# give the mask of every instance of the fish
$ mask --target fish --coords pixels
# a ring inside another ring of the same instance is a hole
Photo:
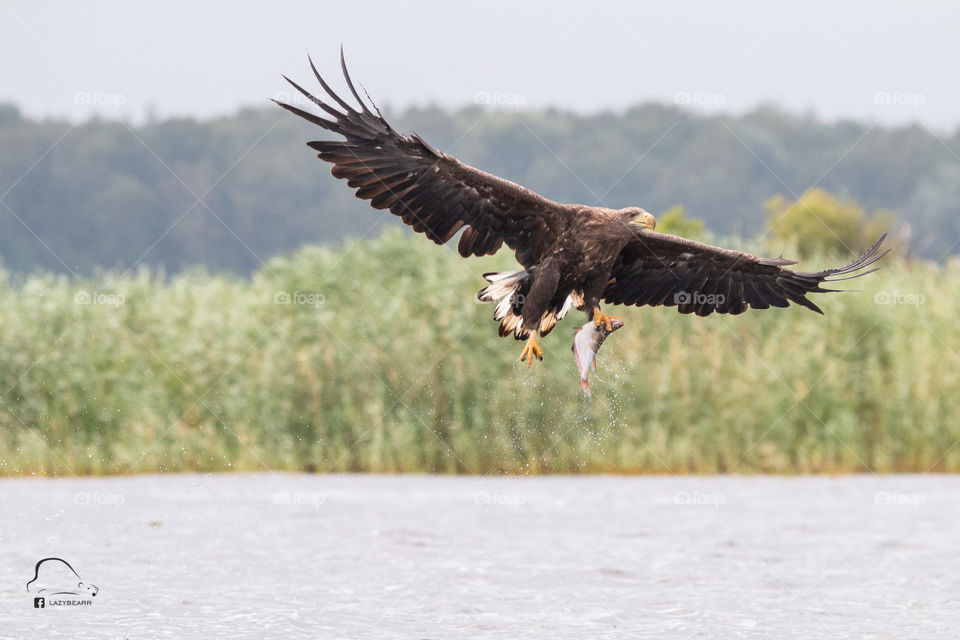
[[[612,332],[624,326],[624,322],[617,318],[610,316],[611,330],[607,331],[604,325],[598,326],[591,320],[575,330],[574,340],[571,348],[580,376],[580,389],[589,397],[591,393],[588,381],[588,375],[591,365],[596,371],[596,357],[601,345]]]

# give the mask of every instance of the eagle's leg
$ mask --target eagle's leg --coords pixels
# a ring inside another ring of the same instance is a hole
[[[597,327],[603,325],[606,331],[609,332],[613,331],[612,324],[612,320],[618,320],[620,319],[610,315],[604,314],[597,305],[593,309],[592,318]]]
[[[536,337],[536,333],[532,333],[528,339],[522,352],[520,359],[520,361],[528,361],[528,367],[532,366],[535,358],[542,361],[543,357],[543,351],[539,346]]]

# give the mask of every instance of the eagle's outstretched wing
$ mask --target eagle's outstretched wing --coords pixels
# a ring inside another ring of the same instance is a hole
[[[505,243],[516,252],[517,262],[528,268],[536,264],[568,221],[567,208],[514,183],[475,169],[433,148],[417,135],[405,136],[393,130],[374,105],[375,114],[360,97],[348,74],[341,49],[341,65],[348,88],[359,104],[359,111],[335,94],[310,62],[313,72],[321,86],[342,111],[320,100],[285,76],[290,84],[330,117],[320,117],[288,104],[277,102],[279,106],[329,131],[342,135],[345,141],[312,141],[307,144],[317,151],[320,158],[334,164],[330,171],[336,178],[346,178],[358,198],[368,200],[375,209],[388,209],[413,228],[438,244],[445,244],[464,226],[457,250],[463,257],[493,254]]]
[[[805,297],[809,293],[837,291],[820,287],[822,283],[862,276],[877,269],[864,270],[890,251],[878,252],[886,236],[882,236],[874,246],[846,266],[812,273],[798,272],[783,267],[797,263],[782,258],[766,259],[735,251],[730,251],[671,235],[638,230],[619,256],[603,295],[604,301],[610,304],[665,306],[677,306],[680,313],[695,313],[700,316],[716,313],[740,314],[748,308],[786,307],[792,302],[822,313],[816,305]]]

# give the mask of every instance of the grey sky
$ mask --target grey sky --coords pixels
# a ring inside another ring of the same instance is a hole
[[[323,73],[335,73],[339,45],[343,41],[353,77],[364,84],[381,107],[433,103],[455,107],[483,99],[507,108],[551,105],[588,112],[651,100],[687,103],[700,111],[745,111],[764,101],[797,113],[812,112],[831,120],[843,117],[886,123],[920,122],[943,131],[960,125],[960,37],[960,5],[871,2],[649,2],[489,2],[465,4],[394,1],[285,3],[197,1],[133,2],[0,2],[0,52],[3,62],[0,100],[16,103],[29,115],[125,117],[140,120],[152,106],[158,115],[218,116],[248,105],[265,105],[267,97],[286,90],[279,73],[310,82],[305,55],[309,50]]]

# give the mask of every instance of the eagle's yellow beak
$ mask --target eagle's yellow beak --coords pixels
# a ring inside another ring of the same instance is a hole
[[[655,230],[656,224],[654,216],[648,212],[644,211],[643,213],[632,220],[632,223],[637,224],[642,227],[651,230]]]

